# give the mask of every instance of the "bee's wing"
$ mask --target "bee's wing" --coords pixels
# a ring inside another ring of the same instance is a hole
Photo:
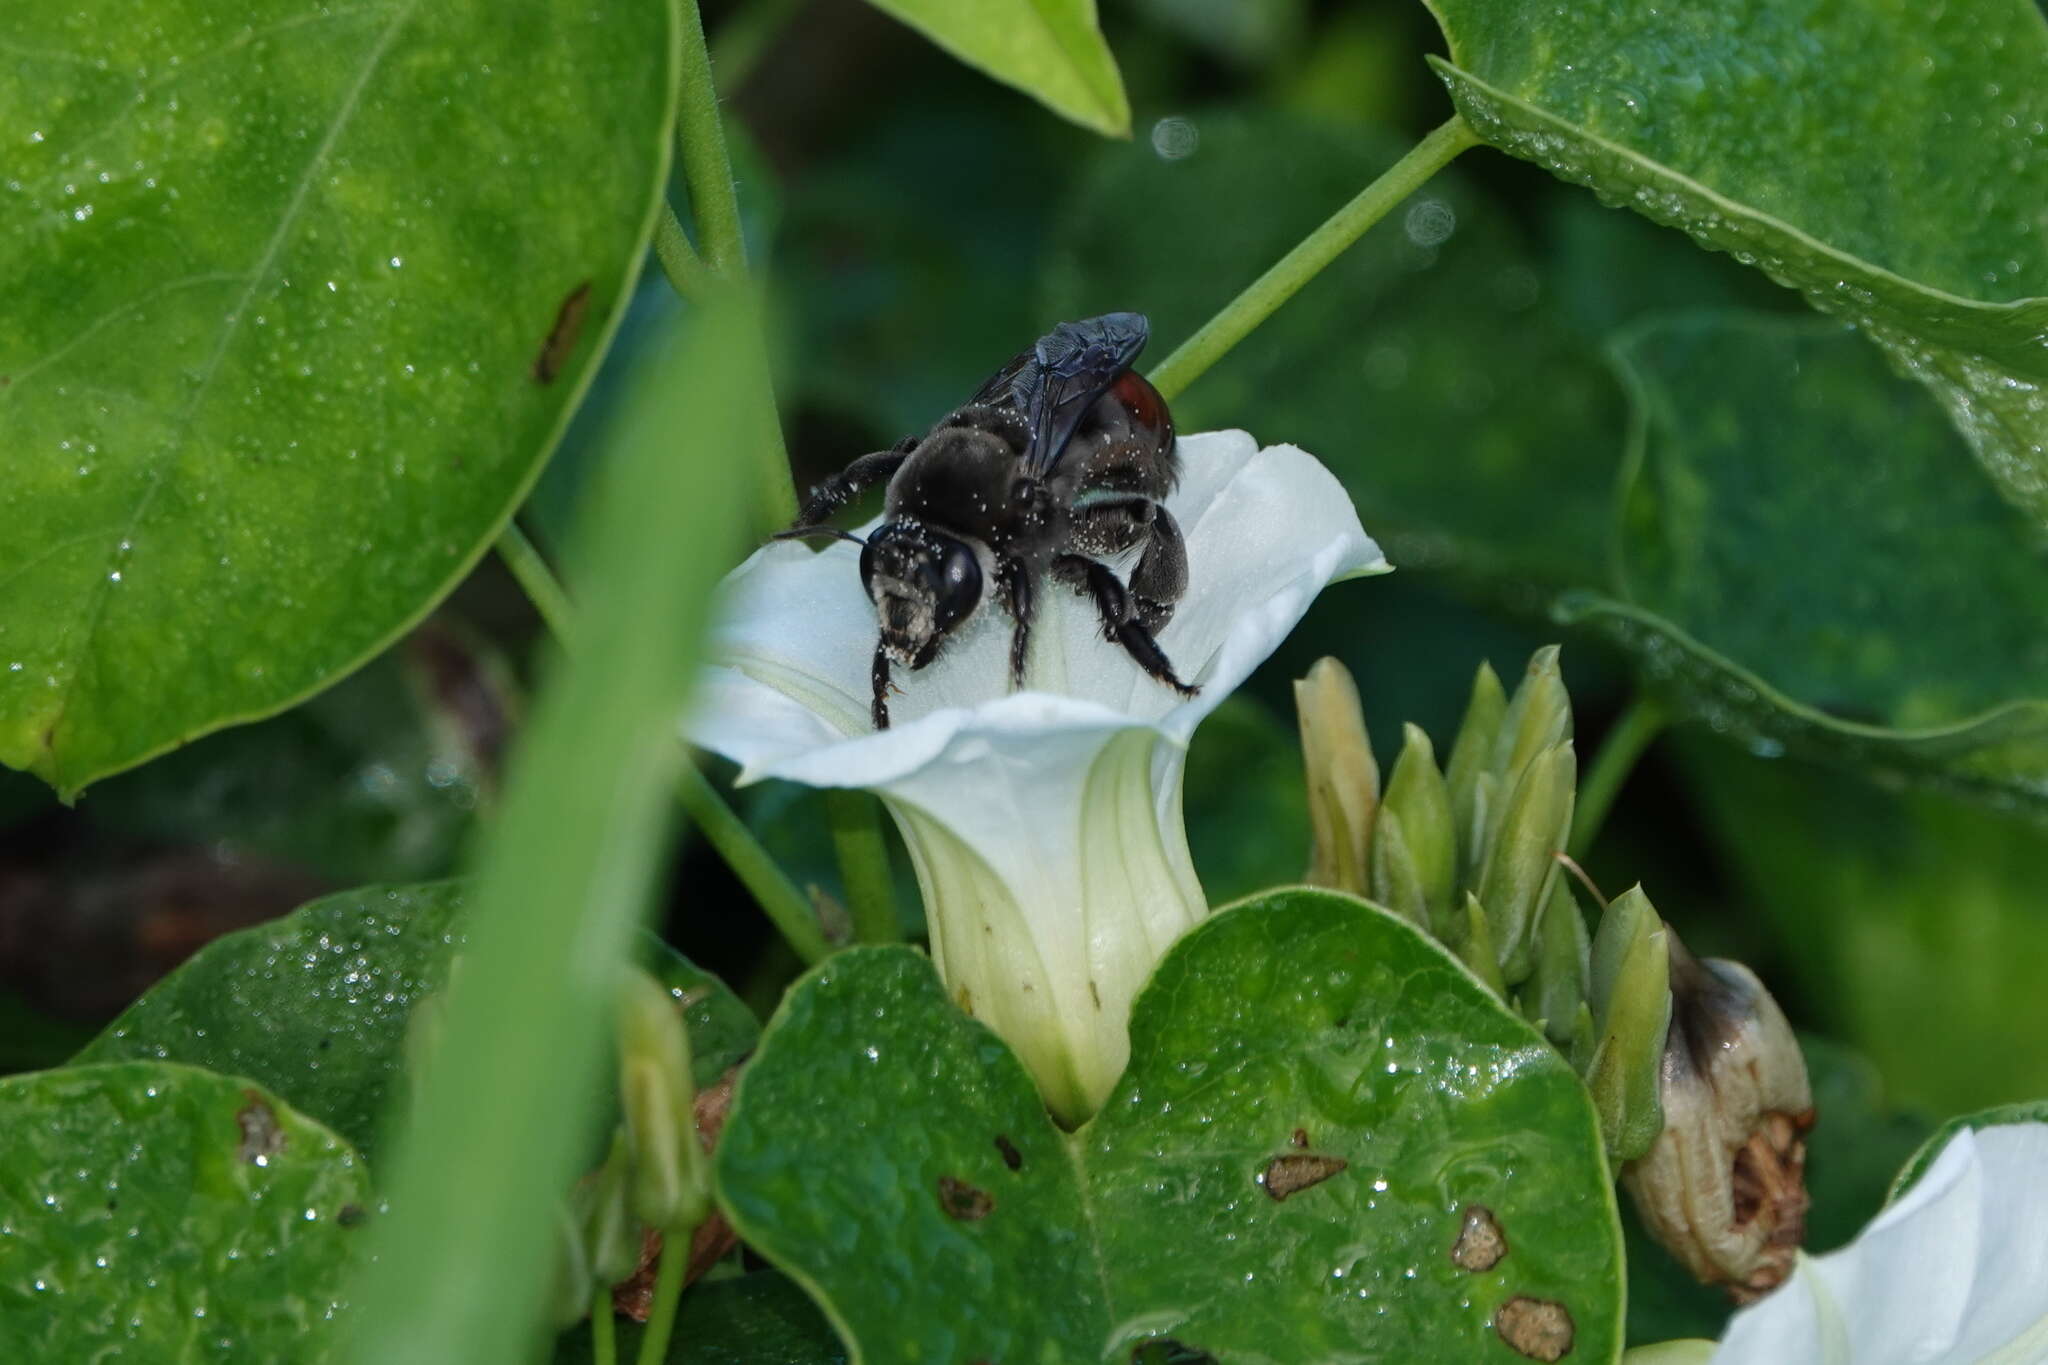
[[[988,401],[1008,401],[1028,415],[1032,441],[1024,459],[1026,475],[1043,479],[1055,470],[1083,416],[1131,365],[1149,337],[1149,322],[1142,314],[1122,312],[1061,324],[1039,341],[1027,358],[1021,356],[983,387],[1001,395]]]

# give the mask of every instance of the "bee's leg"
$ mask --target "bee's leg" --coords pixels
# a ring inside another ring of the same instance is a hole
[[[877,730],[886,730],[890,724],[887,696],[891,686],[890,661],[885,644],[878,640],[872,659],[871,672],[872,694],[871,716]]]
[[[1029,635],[1034,609],[1031,583],[1023,561],[1006,556],[998,559],[996,579],[1005,607],[1015,622],[1010,651],[1010,680],[1013,691],[1023,687],[1028,656]]]
[[[793,526],[806,527],[819,524],[870,486],[893,476],[919,442],[920,438],[907,437],[888,450],[875,452],[858,457],[841,471],[811,487]]]
[[[1093,597],[1100,615],[1105,638],[1120,644],[1136,663],[1150,675],[1185,696],[1192,697],[1200,690],[1181,681],[1149,630],[1135,614],[1132,596],[1106,565],[1083,556],[1067,554],[1055,560],[1055,570]]]
[[[1188,580],[1188,561],[1184,539],[1176,521],[1162,504],[1153,504],[1150,536],[1145,549],[1131,572],[1129,586],[1137,618],[1147,631],[1156,634],[1170,621],[1177,603],[1185,592]]]

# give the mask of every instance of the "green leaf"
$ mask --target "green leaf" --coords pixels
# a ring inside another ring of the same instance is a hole
[[[77,1056],[79,1064],[158,1057],[251,1078],[336,1130],[367,1155],[373,1152],[394,1086],[400,1083],[408,1021],[419,999],[444,987],[451,957],[464,943],[461,915],[470,888],[460,881],[424,885],[362,888],[314,901],[278,921],[218,938],[134,1003]],[[706,1087],[754,1047],[759,1031],[752,1015],[724,985],[650,937],[643,942],[652,970],[687,1002],[696,1083]]]
[[[2041,870],[2048,865],[2048,832],[2037,819],[1926,791],[1888,791],[1854,777],[1790,759],[1763,764],[1730,748],[1682,733],[1672,737],[1697,805],[1735,883],[1733,906],[1745,906],[1775,931],[1785,990],[1813,1023],[1870,1058],[1898,1103],[1936,1113],[1956,1113],[2048,1094],[2048,1000],[2039,985],[2048,972],[2048,924],[2041,897]]]
[[[1023,91],[1066,118],[1101,133],[1124,138],[1130,131],[1130,108],[1115,61],[1098,27],[1095,0],[870,0],[878,8],[920,32],[961,61]]]
[[[1583,595],[1565,599],[1562,618],[1591,624],[1639,656],[1653,685],[1759,753],[1797,751],[1879,774],[2048,807],[2048,568],[2037,531],[1958,456],[1956,436],[1922,390],[1888,373],[1879,355],[1839,326],[1713,314],[1666,321],[1627,334],[1616,347],[1637,411],[1624,485],[1618,571],[1625,602]]]
[[[127,1063],[39,1072],[0,1081],[0,1352],[19,1361],[150,1360],[313,1360],[321,1357],[340,1304],[338,1293],[371,1201],[367,1171],[347,1144],[323,1126],[239,1079],[166,1063]]]
[[[1332,264],[1317,281],[1235,348],[1174,404],[1181,431],[1243,426],[1267,442],[1292,441],[1315,453],[1345,482],[1392,561],[1407,568],[1450,566],[1510,581],[1526,597],[1528,579],[1571,586],[1596,581],[1624,413],[1621,394],[1592,340],[1572,332],[1546,295],[1534,254],[1513,238],[1500,209],[1447,171]],[[1079,184],[1047,265],[1044,317],[1076,317],[1118,308],[1140,308],[1150,316],[1158,354],[1194,331],[1251,280],[1406,150],[1392,140],[1293,114],[1208,109],[1186,115],[1193,153],[1168,159],[1147,146],[1100,147]]]
[[[1428,0],[1448,36],[1453,65],[1436,63],[1462,115],[1487,141],[1756,266],[1860,327],[1937,394],[2009,499],[2048,522],[2048,296],[2048,239],[2038,215],[2048,196],[2048,160],[2037,147],[2048,130],[2048,23],[2032,0],[1983,0],[1933,7],[1795,0],[1607,0],[1534,9],[1518,0]]]
[[[1888,1189],[1886,1203],[1894,1202],[1917,1182],[1953,1138],[1960,1132],[2012,1124],[2048,1122],[2048,1100],[2031,1100],[1998,1106],[1949,1119],[1931,1133],[1903,1164]]]
[[[35,770],[65,794],[199,734],[290,706],[376,654],[468,571],[533,479],[602,351],[644,253],[666,168],[672,99],[671,14],[656,0],[606,0],[571,11],[535,0],[347,7],[311,12],[274,0],[171,0],[141,26],[125,4],[88,0],[83,5],[12,7],[0,28],[0,122],[11,144],[0,200],[0,291],[10,308],[0,347],[10,533],[0,543],[0,762]]]
[[[1620,1238],[1594,1116],[1583,1089],[1558,1055],[1436,946],[1387,913],[1335,893],[1291,889],[1218,913],[1171,949],[1133,1009],[1131,1067],[1096,1119],[1073,1135],[1055,1129],[1014,1054],[953,1007],[926,960],[904,947],[848,950],[795,986],[743,1077],[716,1158],[721,1203],[745,1240],[808,1286],[862,1360],[1129,1360],[1134,1347],[1168,1338],[1226,1360],[1492,1358],[1495,1316],[1514,1298],[1508,1321],[1561,1304],[1573,1322],[1573,1359],[1611,1361],[1620,1350]],[[1495,1222],[1509,1249],[1496,1263],[1467,1238],[1468,1269],[1453,1259],[1468,1216]]]

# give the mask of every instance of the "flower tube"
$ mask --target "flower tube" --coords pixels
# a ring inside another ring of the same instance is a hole
[[[1024,690],[1008,689],[1009,617],[987,601],[927,669],[898,673],[891,729],[876,732],[869,721],[869,665],[878,627],[858,574],[858,547],[838,541],[819,553],[789,542],[765,545],[728,577],[707,680],[684,730],[691,741],[740,762],[742,784],[766,778],[879,792],[907,842],[926,907],[934,962],[956,1001],[1016,1049],[1059,1118],[1079,1123],[1102,1102],[1128,1060],[1128,1007],[1162,953],[1208,910],[1190,858],[1180,810],[1186,747],[1195,728],[1274,649],[1328,582],[1389,568],[1333,475],[1295,446],[1259,447],[1247,433],[1231,431],[1182,437],[1183,482],[1166,501],[1187,538],[1190,585],[1158,641],[1181,676],[1201,689],[1187,700],[1144,673],[1117,644],[1103,640],[1093,603],[1054,581],[1041,585]]]

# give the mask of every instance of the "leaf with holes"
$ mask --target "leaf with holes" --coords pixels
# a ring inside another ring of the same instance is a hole
[[[641,262],[665,174],[672,101],[672,14],[661,0],[312,6],[276,0],[170,0],[141,21],[127,4],[92,0],[73,6],[12,6],[0,21],[0,128],[10,143],[0,187],[0,289],[10,321],[0,332],[0,422],[8,471],[0,555],[0,762],[37,771],[64,794],[208,730],[282,709],[356,667],[422,614],[482,553],[532,480],[579,396]]]
[[[1023,91],[1066,118],[1095,131],[1121,137],[1130,131],[1130,108],[1118,68],[1098,26],[1095,0],[870,0],[879,9],[918,30],[961,61]]]
[[[1637,411],[1622,497],[1619,572],[1624,601],[1581,595],[1564,599],[1562,616],[1592,625],[1638,655],[1653,685],[1762,753],[1791,750],[1879,774],[2048,808],[2048,563],[2038,549],[2039,532],[1961,455],[1959,439],[1923,390],[1890,374],[1879,355],[1838,325],[1709,313],[1660,323],[1625,335],[1616,352]]]
[[[320,1358],[334,1330],[339,1290],[371,1203],[368,1175],[354,1152],[331,1131],[243,1080],[167,1063],[127,1063],[38,1072],[0,1082],[0,1358],[23,1361],[146,1360],[307,1360]]]
[[[1132,1065],[1095,1120],[1071,1135],[1054,1128],[1015,1055],[952,1005],[927,961],[907,948],[850,949],[817,968],[791,991],[743,1078],[715,1160],[721,1202],[744,1239],[804,1284],[869,1365],[930,1360],[1128,1360],[1182,1346],[1237,1363],[1366,1358],[1433,1360],[1614,1359],[1620,1350],[1621,1250],[1611,1188],[1590,1103],[1567,1064],[1444,952],[1400,920],[1335,892],[1274,892],[1212,917],[1169,952],[1132,1011]]]
[[[132,1005],[77,1056],[78,1064],[144,1058],[175,1060],[257,1080],[372,1155],[390,1091],[400,1078],[408,1020],[422,997],[443,987],[451,957],[460,947],[466,883],[453,881],[412,886],[362,888],[313,901],[283,919],[217,939]],[[685,1006],[698,1085],[707,1086],[754,1047],[759,1031],[753,1016],[725,985],[650,936],[643,939],[644,959]]]
[[[1534,6],[1515,0],[1427,0],[1449,39],[1452,64],[1436,63],[1462,115],[1487,141],[1764,269],[1823,309],[1854,321],[1937,394],[2009,498],[2045,523],[2048,512],[2048,222],[2048,21],[2033,0],[1980,0],[1928,7],[1819,0],[1613,0]]]

